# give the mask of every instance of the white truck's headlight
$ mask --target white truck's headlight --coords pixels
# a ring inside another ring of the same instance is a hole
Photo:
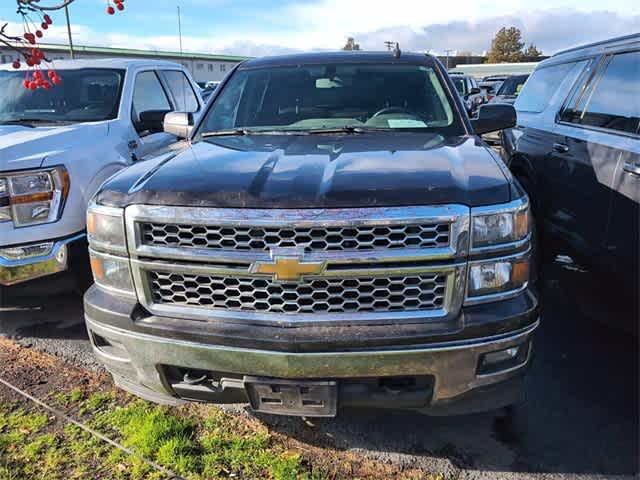
[[[519,241],[524,239],[529,235],[530,231],[529,206],[527,200],[521,200],[498,209],[491,209],[484,207],[476,208],[472,209],[472,249],[478,249],[489,248]]]
[[[69,190],[70,184],[68,172],[63,166],[40,170],[27,171],[4,174],[0,174],[0,222],[13,221],[15,227],[22,227],[56,222],[60,218]]]
[[[100,287],[122,294],[133,296],[134,290],[129,259],[127,255],[126,240],[124,224],[124,209],[101,206],[93,203],[88,207],[87,218],[87,234],[90,250],[91,265],[95,282]]]
[[[529,254],[519,256],[475,262],[470,263],[468,278],[467,299],[473,302],[474,298],[503,293],[517,291],[526,286],[529,281],[530,271]]]

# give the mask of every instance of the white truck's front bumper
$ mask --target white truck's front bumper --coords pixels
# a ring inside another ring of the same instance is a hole
[[[69,257],[68,244],[81,240],[87,236],[83,233],[55,241],[44,241],[9,247],[0,247],[0,286],[10,286],[57,273],[67,270]]]

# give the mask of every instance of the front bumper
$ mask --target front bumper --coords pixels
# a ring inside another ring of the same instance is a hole
[[[59,293],[72,290],[80,285],[85,284],[90,272],[86,234],[81,233],[65,238],[48,242],[38,242],[32,244],[8,247],[0,247],[0,306],[10,306],[12,301],[17,298],[34,297]],[[30,255],[30,250],[39,245],[46,246],[39,255]]]
[[[484,317],[488,305],[471,308],[477,313],[467,315],[468,328],[479,328],[474,323],[484,318],[494,326],[492,335],[468,338],[461,332],[445,341],[426,343],[403,344],[393,326],[377,326],[370,329],[385,329],[396,342],[384,345],[377,341],[361,347],[346,348],[324,336],[325,348],[314,346],[305,351],[287,351],[282,349],[231,345],[223,339],[209,341],[204,334],[200,337],[177,334],[169,326],[173,320],[156,317],[146,319],[138,307],[124,308],[125,300],[115,302],[94,286],[85,296],[86,322],[95,353],[121,387],[147,399],[163,403],[177,403],[183,398],[222,403],[247,401],[242,384],[252,377],[303,380],[334,380],[340,389],[339,406],[358,406],[417,409],[430,414],[449,414],[468,413],[502,407],[520,401],[523,389],[519,386],[530,362],[532,337],[538,325],[536,299],[528,292],[523,293],[522,298],[500,303],[525,306],[523,310],[512,313],[496,324],[496,315]],[[485,354],[508,349],[519,346],[525,354],[514,365],[488,373],[478,371]],[[211,373],[223,387],[213,390],[204,387],[189,390],[172,372]],[[413,386],[420,385],[425,388],[395,389],[381,388],[386,378],[415,378]],[[343,337],[350,335],[343,326],[337,334]],[[259,337],[263,332],[253,325],[253,335]],[[507,325],[514,325],[515,318],[520,322],[517,329],[508,329]],[[353,327],[366,337],[366,327]]]

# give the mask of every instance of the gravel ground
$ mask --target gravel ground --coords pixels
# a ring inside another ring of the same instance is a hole
[[[609,327],[619,321],[620,313],[606,308],[577,308],[585,304],[592,305],[594,300],[576,297],[574,293],[585,275],[553,267],[546,273],[542,294],[543,322],[538,335],[531,384],[529,434],[520,438],[513,437],[505,426],[504,419],[496,413],[452,418],[431,418],[403,412],[349,411],[335,419],[306,422],[300,419],[260,416],[261,420],[272,428],[314,445],[349,449],[377,459],[445,474],[448,478],[473,479],[553,478],[557,479],[637,477],[639,444],[638,437],[639,374],[638,338]],[[21,344],[61,357],[84,368],[99,371],[101,367],[93,360],[83,324],[80,298],[60,297],[50,301],[41,311],[0,312],[0,335],[17,339]],[[231,406],[237,411],[244,411],[238,406]]]

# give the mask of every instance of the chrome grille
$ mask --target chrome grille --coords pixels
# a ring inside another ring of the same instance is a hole
[[[441,248],[448,247],[450,243],[450,223],[406,225],[397,225],[296,228],[278,227],[240,227],[205,225],[173,224],[143,222],[139,225],[142,243],[147,246],[183,248],[195,248],[220,250],[257,251],[267,251],[271,248],[297,247],[307,252],[318,251],[342,251],[355,250]]]
[[[203,275],[150,271],[147,274],[153,302],[157,304],[236,311],[292,314],[305,313],[347,313],[409,311],[416,310],[425,311],[441,309],[444,304],[447,275],[438,273],[406,276],[341,278],[325,277],[305,280],[292,283],[280,283],[267,278],[243,276]]]

